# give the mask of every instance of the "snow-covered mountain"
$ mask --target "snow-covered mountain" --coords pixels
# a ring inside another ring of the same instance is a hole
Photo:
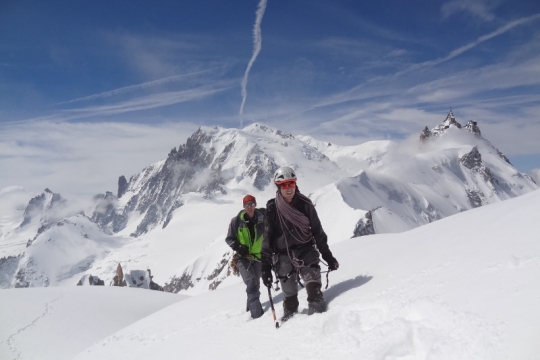
[[[184,205],[184,196],[192,192],[201,193],[209,199],[225,195],[232,191],[264,192],[271,183],[274,172],[283,164],[295,166],[300,174],[314,178],[309,183],[308,190],[313,190],[318,187],[337,180],[345,174],[338,165],[309,145],[296,139],[293,135],[259,124],[253,124],[241,130],[225,129],[218,127],[202,127],[189,138],[185,144],[171,150],[166,159],[153,164],[134,176],[124,185],[121,177],[120,183],[118,208],[109,205],[115,203],[112,194],[102,200],[103,204],[93,216],[100,219],[100,225],[111,227],[115,233],[128,228],[131,236],[139,236],[158,226],[165,228],[172,218],[175,210]]]
[[[407,230],[466,210],[518,196],[538,188],[532,178],[517,171],[503,154],[482,136],[477,123],[471,121],[463,128],[450,111],[444,122],[431,130],[424,129],[419,140],[412,139],[396,145],[387,147],[388,151],[379,154],[378,160],[352,177],[346,177],[315,192],[311,197],[318,206],[321,217],[327,218],[326,226],[329,233],[345,228],[354,236],[376,233],[397,232]],[[364,217],[355,221],[362,213]]]
[[[170,290],[194,294],[239,282],[239,278],[230,275],[228,262],[232,253],[223,241],[229,221],[241,209],[241,199],[247,192],[255,195],[261,208],[275,194],[275,188],[271,181],[273,173],[281,165],[295,167],[300,190],[312,198],[331,243],[355,236],[404,231],[466,210],[518,196],[539,188],[532,179],[518,172],[500,151],[482,137],[477,122],[461,126],[451,112],[442,124],[422,132],[421,137],[400,142],[374,141],[354,146],[339,146],[304,136],[295,136],[262,124],[253,124],[241,130],[216,127],[202,127],[182,145],[171,150],[165,159],[147,167],[127,180],[120,175],[117,195],[110,192],[96,196],[83,213],[73,210],[59,195],[47,190],[30,201],[25,209],[3,221],[0,236],[0,282],[2,287],[75,284],[85,273],[97,276],[109,283],[119,262],[127,271],[151,269],[156,281]],[[64,256],[55,266],[49,261],[63,251]],[[21,192],[6,190],[4,196]]]
[[[256,357],[261,360],[286,358],[303,359],[442,359],[537,360],[540,349],[537,339],[540,332],[540,281],[540,246],[537,223],[540,212],[540,189],[519,197],[474,209],[403,233],[373,235],[350,239],[345,232],[331,247],[341,266],[329,275],[329,288],[323,292],[329,304],[327,313],[308,316],[300,313],[276,330],[266,291],[260,296],[266,314],[254,321],[245,310],[245,286],[240,283],[192,297],[160,292],[106,286],[29,288],[1,290],[0,307],[10,311],[0,311],[0,359],[104,360],[113,359],[232,359]],[[272,291],[277,317],[282,317],[283,293]],[[305,291],[301,290],[299,296],[301,313],[307,306]],[[303,341],[287,341],[299,335]]]

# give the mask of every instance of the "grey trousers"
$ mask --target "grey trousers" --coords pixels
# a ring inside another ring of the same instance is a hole
[[[278,260],[278,266],[277,273],[280,279],[281,287],[285,297],[295,296],[298,292],[297,272],[290,260],[288,254],[280,254]],[[301,260],[306,260],[306,265],[309,258],[310,266],[301,267],[299,270],[299,275],[306,285],[312,282],[321,284],[320,268],[318,264],[318,253],[313,249],[304,254],[298,254],[295,252],[291,252],[291,255],[297,257]]]
[[[260,299],[260,292],[261,266],[261,262],[257,261],[251,261],[244,258],[240,258],[237,265],[241,276],[246,286],[247,300],[247,308],[251,313],[252,318],[257,318],[263,315],[263,311]]]

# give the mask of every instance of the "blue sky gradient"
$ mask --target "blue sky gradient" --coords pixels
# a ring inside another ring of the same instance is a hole
[[[2,0],[0,4],[0,129],[5,135],[20,124],[68,122],[74,124],[124,123],[166,127],[173,123],[194,130],[198,125],[244,126],[254,122],[262,122],[296,134],[304,134],[345,145],[380,139],[400,139],[418,135],[424,126],[433,127],[440,123],[451,107],[459,122],[476,120],[485,136],[513,160],[520,171],[529,172],[540,166],[540,2],[533,0],[455,0],[443,1],[421,0],[400,1],[304,0],[282,1],[268,0],[260,23],[261,49],[254,59],[254,30],[257,8],[262,2],[253,0],[149,2]],[[253,59],[245,89],[245,104],[240,115],[242,100],[241,85],[249,60]],[[9,156],[9,149],[0,155]]]

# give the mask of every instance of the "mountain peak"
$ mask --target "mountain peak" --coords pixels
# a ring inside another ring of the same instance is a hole
[[[257,123],[253,123],[243,128],[242,131],[255,134],[259,133],[274,134],[284,139],[295,139],[295,137],[291,134],[283,131],[264,124]]]
[[[430,130],[427,125],[423,130],[420,135],[420,139],[423,140],[430,138],[433,138],[441,136],[450,128],[464,129],[468,131],[477,136],[481,137],[481,132],[477,122],[472,120],[468,121],[464,127],[457,121],[451,108],[445,119],[442,123]]]

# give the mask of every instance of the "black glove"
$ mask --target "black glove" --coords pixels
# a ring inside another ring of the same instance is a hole
[[[235,246],[234,250],[242,257],[246,257],[248,254],[249,256],[249,248],[245,245],[239,243]]]
[[[273,278],[272,273],[270,268],[263,268],[261,271],[261,277],[264,285],[269,288],[271,287],[273,282]]]
[[[324,260],[327,262],[329,270],[332,271],[336,270],[339,268],[339,264],[337,260],[333,257],[331,252],[329,250],[328,252],[321,254]]]
[[[328,261],[328,267],[330,271],[338,270],[339,266],[339,264],[337,260],[333,257],[329,260]]]

